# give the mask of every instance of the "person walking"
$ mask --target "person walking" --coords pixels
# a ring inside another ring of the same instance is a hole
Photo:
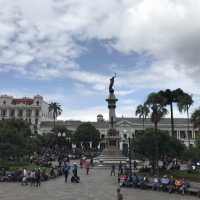
[[[86,160],[85,163],[86,175],[89,175],[90,165],[90,164],[89,160]]]
[[[80,158],[80,167],[82,170],[83,166],[83,160],[84,159]]]
[[[118,188],[117,191],[117,200],[123,200],[124,199],[122,194],[121,193],[120,188]]]
[[[113,174],[115,177],[115,164],[112,164],[111,169],[111,174],[110,172],[111,177]]]
[[[23,171],[23,175],[21,185],[28,185],[28,179],[27,181],[28,177],[28,173],[26,168],[24,168]]]
[[[41,173],[40,168],[36,171],[35,175],[36,179],[36,187],[40,187],[41,185]]]
[[[66,162],[64,166],[64,172],[65,178],[65,182],[66,184],[68,179],[70,168],[70,166],[68,162]]]
[[[123,173],[123,166],[121,160],[119,164],[119,169],[118,170],[120,175],[124,174]]]
[[[36,173],[35,170],[32,170],[30,173],[30,179],[31,183],[30,186],[35,186]]]

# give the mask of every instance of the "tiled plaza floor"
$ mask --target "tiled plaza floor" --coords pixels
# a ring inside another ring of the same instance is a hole
[[[42,184],[41,188],[36,188],[28,186],[21,186],[20,184],[12,183],[0,183],[0,200],[116,200],[116,194],[117,182],[116,178],[109,176],[109,171],[101,169],[94,169],[89,176],[85,175],[84,171],[80,171],[81,180],[81,184],[70,184],[72,183],[64,184],[64,177],[58,178]],[[121,189],[125,200],[188,200],[197,200],[198,198],[190,196],[184,196],[159,192],[148,191],[137,189]]]

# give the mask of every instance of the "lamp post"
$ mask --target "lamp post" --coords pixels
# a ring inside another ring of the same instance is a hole
[[[128,140],[129,146],[129,163],[130,175],[132,175],[132,166],[131,153],[131,148],[132,150],[131,146],[132,147],[131,143],[131,139],[129,136]]]
[[[66,139],[66,135],[67,136],[65,132],[61,132],[59,131],[57,135],[58,137],[59,139],[60,137],[59,142],[62,146],[67,143],[65,143],[67,138],[68,142],[70,139],[68,136]],[[61,138],[62,138],[62,139],[61,140]]]
[[[71,138],[70,137],[66,137],[67,142],[68,146],[68,150],[70,153],[71,149]]]

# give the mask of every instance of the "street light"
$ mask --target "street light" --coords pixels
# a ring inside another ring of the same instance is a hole
[[[70,137],[66,137],[67,142],[68,146],[68,150],[71,151],[71,138]]]

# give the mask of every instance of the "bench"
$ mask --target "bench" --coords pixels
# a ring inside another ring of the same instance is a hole
[[[186,193],[193,194],[198,195],[196,196],[200,197],[200,188],[192,186],[192,187],[187,188]]]

